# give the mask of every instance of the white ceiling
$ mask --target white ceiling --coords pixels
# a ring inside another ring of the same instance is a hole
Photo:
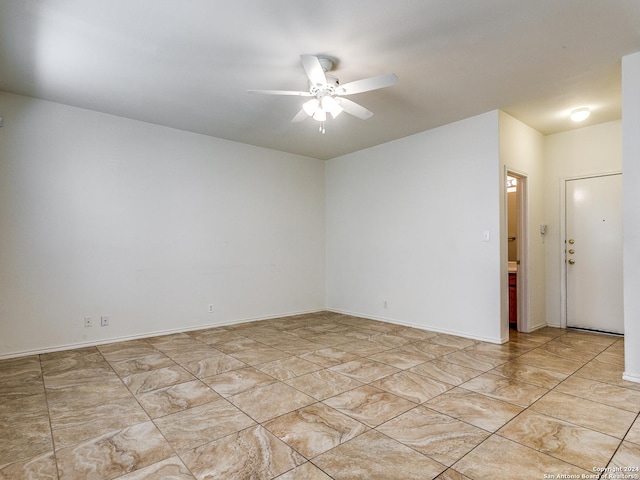
[[[590,105],[593,116],[579,127],[620,118],[620,58],[640,50],[640,0],[116,0],[0,0],[0,90],[8,91],[180,129],[323,159],[331,158],[499,108],[547,135],[577,127],[565,117],[572,108]],[[323,54],[340,59],[334,73],[342,83],[384,73],[396,73],[400,80],[396,86],[348,97],[376,113],[366,122],[344,114],[327,122],[325,135],[318,133],[318,123],[310,118],[300,123],[290,123],[305,98],[246,94],[247,89],[307,90],[306,77],[299,60],[299,54]]]

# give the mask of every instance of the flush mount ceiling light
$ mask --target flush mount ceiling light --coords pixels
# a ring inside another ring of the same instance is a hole
[[[590,109],[587,107],[584,107],[573,110],[570,115],[571,120],[575,122],[581,122],[587,119],[590,115]]]
[[[299,122],[310,116],[321,123],[319,131],[325,134],[324,123],[327,118],[327,114],[331,115],[334,119],[343,111],[358,118],[365,120],[371,117],[373,113],[356,103],[340,96],[355,94],[375,90],[394,85],[398,80],[396,74],[386,74],[359,80],[340,85],[337,78],[326,73],[335,66],[335,61],[327,57],[308,55],[300,55],[301,62],[308,78],[309,91],[257,90],[248,90],[249,93],[257,93],[275,95],[290,95],[308,97],[314,97],[303,104],[302,108],[291,122]]]

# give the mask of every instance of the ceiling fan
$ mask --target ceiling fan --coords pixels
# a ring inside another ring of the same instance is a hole
[[[320,132],[325,133],[324,123],[329,113],[334,119],[343,111],[356,117],[365,120],[371,117],[373,113],[364,107],[342,96],[357,94],[383,88],[394,85],[399,80],[395,74],[384,74],[351,82],[341,85],[335,76],[326,74],[334,67],[334,60],[324,56],[300,55],[301,62],[308,77],[309,91],[269,90],[247,90],[251,93],[308,97],[313,97],[302,105],[302,109],[293,117],[292,122],[299,122],[310,116],[321,123]]]

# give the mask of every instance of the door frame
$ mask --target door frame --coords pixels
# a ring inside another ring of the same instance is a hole
[[[568,177],[562,177],[560,180],[560,225],[559,246],[561,272],[560,293],[561,299],[560,328],[567,328],[567,275],[566,252],[566,186],[568,181],[587,179],[622,174],[622,170],[612,171],[583,175]]]
[[[520,332],[530,332],[530,313],[529,304],[530,300],[529,289],[528,258],[529,260],[529,232],[528,175],[524,172],[505,166],[503,178],[505,207],[508,205],[506,183],[508,175],[518,178],[518,186],[516,192],[516,202],[519,210],[517,218],[518,257],[520,262],[518,266],[517,283],[517,330]],[[505,233],[508,223],[508,206],[504,210]],[[503,238],[505,252],[508,250],[508,238]],[[508,280],[506,283],[506,294],[508,298]],[[504,267],[508,277],[508,263]],[[508,262],[508,256],[506,252],[504,257]]]

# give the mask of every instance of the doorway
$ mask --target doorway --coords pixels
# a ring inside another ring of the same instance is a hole
[[[509,311],[509,329],[525,332],[529,332],[528,303],[527,249],[528,243],[527,200],[527,175],[511,170],[507,170],[505,176],[506,192],[507,236],[506,242],[507,248],[507,263]]]
[[[571,179],[565,180],[565,268],[566,290],[566,326],[609,333],[622,334],[624,330],[622,280],[622,204],[621,193],[622,174],[613,174]]]

